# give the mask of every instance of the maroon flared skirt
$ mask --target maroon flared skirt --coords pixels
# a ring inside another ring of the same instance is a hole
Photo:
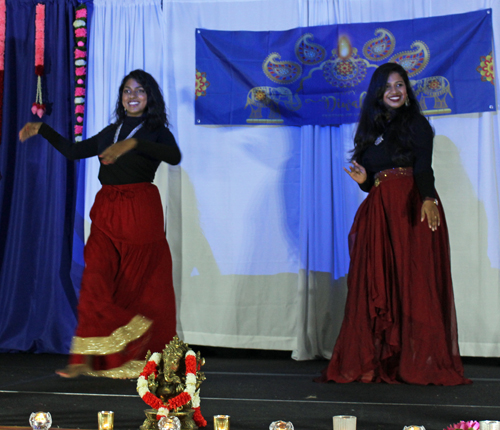
[[[447,385],[457,385],[471,382],[464,378],[463,367],[459,353],[456,316],[451,276],[448,231],[442,206],[438,206],[442,224],[433,232],[428,226],[427,219],[421,222],[422,201],[410,170],[392,169],[375,185],[359,208],[349,235],[350,266],[347,281],[348,291],[344,318],[331,360],[319,381],[353,382],[351,381]]]
[[[165,346],[176,334],[176,310],[172,274],[172,262],[169,247],[165,237],[163,212],[160,198],[157,188],[149,182],[116,186],[105,185],[98,193],[90,214],[92,221],[91,232],[84,250],[85,264],[78,307],[78,326],[72,343],[70,364],[85,363],[85,356],[92,356],[92,366],[94,371],[86,374],[113,377],[137,377],[148,349],[154,352],[161,352]]]

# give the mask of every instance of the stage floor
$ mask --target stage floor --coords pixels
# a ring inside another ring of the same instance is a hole
[[[312,381],[327,364],[326,360],[299,362],[292,360],[290,352],[243,350],[199,347],[193,346],[194,351],[200,350],[207,361],[204,370],[207,378],[201,389],[201,410],[208,422],[207,430],[213,429],[212,416],[216,414],[231,415],[231,430],[267,430],[271,422],[277,420],[291,421],[297,430],[332,430],[332,415],[357,415],[359,430],[402,430],[405,425],[424,425],[427,430],[440,430],[461,420],[500,420],[500,359],[465,358],[466,376],[473,380],[473,385],[448,387],[372,384],[319,384]],[[54,374],[54,370],[65,366],[67,357],[59,355],[0,354],[0,427],[27,427],[31,412],[48,411],[52,414],[53,428],[76,429],[97,429],[97,412],[103,410],[115,411],[115,430],[138,429],[145,417],[143,410],[148,408],[136,394],[136,380],[113,380],[101,378],[81,377],[74,379],[64,379]]]

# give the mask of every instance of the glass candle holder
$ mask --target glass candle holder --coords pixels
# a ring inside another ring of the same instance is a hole
[[[213,417],[214,421],[214,430],[230,430],[230,416],[228,415],[216,415]]]
[[[480,421],[480,430],[500,430],[500,421],[484,420],[485,421]]]
[[[338,415],[333,417],[333,430],[356,430],[356,424],[357,420],[355,416]]]
[[[270,423],[269,430],[294,430],[294,427],[292,423],[291,422],[287,422],[280,420]]]
[[[181,428],[181,424],[179,418],[174,416],[169,416],[165,417],[162,417],[158,422],[158,429],[161,430],[180,430]]]
[[[404,427],[404,430],[426,430],[424,426],[416,425],[409,425]]]
[[[113,430],[114,426],[114,412],[112,411],[102,411],[98,412],[98,429],[101,430]]]
[[[47,430],[50,428],[52,424],[52,420],[51,415],[49,412],[34,412],[30,415],[29,422],[31,427],[35,430]]]

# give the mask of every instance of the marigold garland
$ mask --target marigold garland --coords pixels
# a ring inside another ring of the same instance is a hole
[[[194,411],[193,418],[197,426],[202,427],[208,425],[201,413],[200,406],[199,388],[196,392],[196,374],[197,368],[196,357],[193,351],[189,350],[186,354],[185,358],[186,372],[186,388],[182,393],[164,403],[149,391],[148,382],[148,376],[154,374],[155,378],[158,376],[158,368],[161,358],[161,353],[156,353],[152,354],[140,375],[137,382],[137,390],[140,396],[146,404],[152,408],[157,410],[157,420],[164,416],[168,416],[169,411],[178,409],[191,401]]]
[[[4,62],[5,46],[6,24],[6,7],[5,0],[0,0],[0,143],[1,141],[1,134],[3,114],[3,101],[4,79]]]
[[[35,73],[37,77],[37,84],[36,99],[32,106],[31,110],[34,115],[38,115],[40,118],[45,114],[46,108],[42,99],[42,83],[41,79],[44,73],[45,26],[45,4],[39,4],[36,5],[35,28]]]
[[[81,141],[83,133],[83,125],[85,109],[85,101],[86,89],[85,85],[87,58],[87,8],[85,3],[83,3],[77,7],[75,14],[75,20],[73,23],[75,38],[74,61],[75,59],[75,97],[74,101],[75,105],[75,110],[76,124],[74,128],[75,141]]]

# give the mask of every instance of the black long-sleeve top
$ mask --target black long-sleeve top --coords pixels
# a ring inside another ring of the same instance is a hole
[[[144,182],[152,182],[159,164],[163,161],[175,166],[181,161],[181,153],[171,132],[166,127],[162,126],[151,131],[142,126],[133,137],[137,139],[137,147],[119,157],[115,163],[106,165],[100,162],[99,179],[102,185],[120,185]],[[73,143],[59,134],[49,126],[43,123],[38,133],[49,141],[54,147],[66,157],[71,160],[87,158],[101,154],[107,148],[113,144],[114,137],[118,126],[114,123],[108,126],[95,136],[77,143]],[[118,137],[118,142],[127,138],[130,132],[144,120],[140,117],[126,117]]]
[[[391,143],[388,138],[397,138],[398,133],[394,133],[390,124],[382,136],[383,140],[377,145],[370,145],[362,154],[358,162],[366,169],[368,176],[367,180],[359,187],[364,191],[368,192],[374,184],[374,175],[381,171],[398,167],[412,167],[415,181],[422,199],[436,197],[434,185],[434,176],[432,166],[433,141],[434,135],[432,128],[425,117],[419,115],[413,120],[417,122],[413,128],[415,131],[413,152],[414,158],[413,163],[403,164],[396,165],[392,160]],[[403,129],[400,133],[408,132]]]

